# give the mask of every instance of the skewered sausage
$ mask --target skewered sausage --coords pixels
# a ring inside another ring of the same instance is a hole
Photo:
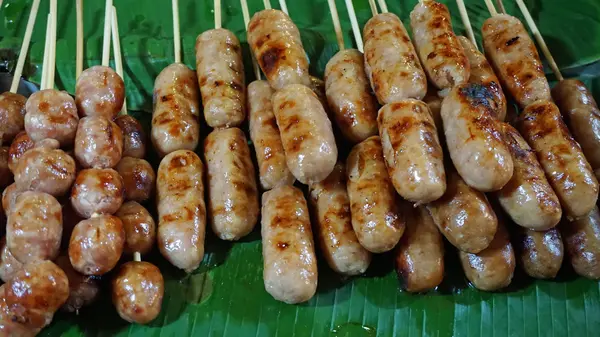
[[[565,248],[571,264],[576,273],[584,277],[595,280],[600,279],[600,214],[597,206],[594,206],[591,212],[585,216],[575,221],[568,221],[560,226],[561,233],[564,240]]]
[[[121,129],[112,121],[100,116],[89,116],[81,119],[78,125],[77,132],[75,139],[75,155],[80,164],[85,168],[112,168],[120,161],[123,150],[123,137]]]
[[[501,134],[498,129],[498,124],[493,116],[494,112],[492,108],[494,96],[487,88],[479,84],[468,83],[454,87],[443,101],[441,111],[448,150],[453,163],[460,175],[468,185],[480,191],[487,192],[499,190],[509,181],[513,173],[513,161]]]
[[[420,63],[415,49],[403,24],[397,16],[391,13],[384,13],[373,16],[366,24],[363,30],[364,44],[365,70],[375,94],[380,104],[385,104],[408,98],[422,99],[427,91],[427,79]]]
[[[404,199],[419,204],[424,204],[440,198],[444,194],[446,186],[443,155],[434,121],[428,107],[424,102],[413,99],[408,99],[385,105],[379,110],[378,117],[379,132],[388,173],[396,190]]]
[[[86,218],[91,217],[94,213],[103,214],[113,214],[118,210],[123,202],[124,192],[123,181],[120,175],[114,169],[97,169],[93,168],[80,171],[73,186],[71,194],[71,202],[77,213]]]
[[[112,300],[119,315],[126,321],[140,324],[144,324],[148,323],[156,318],[160,312],[164,293],[164,279],[159,269],[151,263],[143,261],[130,261],[121,266],[117,274],[112,282]]]
[[[140,122],[131,116],[127,115],[119,115],[114,121],[121,130],[123,138],[123,147],[122,156],[125,157],[144,158],[146,153],[146,135]]]
[[[322,253],[328,264],[335,272],[346,275],[359,275],[366,271],[371,261],[371,253],[362,247],[359,242],[352,226],[350,206],[346,183],[346,172],[344,164],[338,162],[330,175],[324,181],[310,185],[310,199],[314,212],[314,222],[316,230],[316,236]]]
[[[11,171],[14,174],[16,167],[18,162],[25,152],[35,147],[35,143],[33,141],[25,131],[23,131],[17,134],[10,146],[9,151],[8,165]]]
[[[124,203],[115,214],[115,216],[119,217],[123,223],[126,239],[124,250],[125,253],[132,254],[135,252],[139,252],[141,254],[147,254],[152,248],[156,238],[156,225],[150,213],[141,205],[135,201],[129,201]]]
[[[11,142],[19,132],[24,129],[24,117],[26,112],[25,107],[27,98],[19,94],[9,92],[0,93],[0,140],[7,144]]]
[[[122,178],[124,186],[124,194],[125,200],[131,200],[141,202],[150,198],[154,189],[156,177],[154,170],[150,164],[146,160],[132,157],[123,157],[116,167],[116,170]]]
[[[543,168],[550,183],[557,195],[567,215],[573,218],[585,216],[592,210],[596,203],[598,196],[598,182],[589,164],[585,158],[579,145],[572,137],[562,119],[557,106],[550,102],[541,101],[530,105],[519,115],[517,122],[517,128],[535,152],[539,161]]]
[[[558,198],[548,182],[541,166],[532,150],[516,129],[506,123],[499,123],[499,129],[511,154],[514,165],[513,176],[505,186],[495,194],[501,206],[514,222],[521,226],[535,230],[546,230],[557,225],[561,219],[562,211]]]
[[[554,228],[544,231],[537,231],[520,227],[516,229],[516,238],[513,242],[517,252],[517,256],[524,270],[529,276],[539,279],[550,279],[556,277],[561,267],[564,254],[563,242],[558,229]]]
[[[26,114],[24,118],[24,127],[27,133],[31,138],[35,142],[48,138],[55,139],[60,142],[61,147],[67,147],[73,144],[75,137],[79,120],[77,108],[73,99],[67,92],[51,89],[47,89],[33,93],[26,102]]]
[[[534,43],[531,39],[521,21],[515,17],[504,14],[492,16],[485,21],[482,28],[483,43],[486,55],[503,85],[519,104],[523,108],[538,100],[547,101],[551,99],[549,86],[543,70],[543,66]]]
[[[208,125],[213,128],[238,126],[245,120],[245,82],[244,69],[240,42],[232,31],[220,28],[206,31],[199,35],[196,40],[196,63],[197,75],[204,108],[204,116]]]
[[[201,160],[194,152],[186,150],[180,150],[171,153],[162,159],[157,174],[157,207],[159,219],[158,224],[158,246],[163,256],[175,266],[188,272],[192,272],[198,267],[204,256],[204,242],[206,222],[206,208],[204,200],[204,187],[203,183],[204,169]]]
[[[65,273],[68,279],[69,287],[69,296],[62,309],[68,312],[73,312],[78,313],[82,308],[90,305],[96,300],[100,292],[99,283],[93,276],[82,275],[73,268],[69,259],[68,255],[60,255],[56,261],[56,263]]]
[[[16,259],[11,252],[6,243],[6,237],[2,237],[0,240],[0,279],[5,282],[7,282],[14,277],[14,275],[18,272],[23,268],[23,264]]]
[[[263,194],[262,201],[262,249],[264,265],[263,279],[266,291],[277,300],[290,304],[303,302],[307,301],[314,296],[317,286],[317,264],[312,233],[307,205],[302,192],[297,188],[290,186],[279,186]]]
[[[373,253],[381,253],[393,249],[400,239],[405,229],[405,221],[399,206],[400,201],[393,186],[385,166],[381,143],[378,136],[373,136],[354,146],[347,159],[347,189],[351,208],[352,226],[361,245]]]
[[[75,97],[78,111],[82,117],[90,116],[103,117],[112,121],[122,109],[125,97],[124,81],[114,70],[109,67],[97,65],[89,68],[83,71],[77,79]]]
[[[43,147],[36,147],[24,153],[18,162],[14,172],[14,178],[18,189],[23,190],[33,190],[50,194],[56,197],[64,195],[69,190],[75,179],[76,166],[74,159],[62,150]]]
[[[295,178],[288,169],[279,129],[273,111],[273,106],[271,100],[274,91],[266,81],[254,81],[248,85],[248,103],[249,125],[250,137],[253,143],[256,155],[259,171],[260,184],[263,190],[268,190],[280,185],[293,185]]]
[[[323,107],[317,97],[308,87],[297,84],[291,84],[273,94],[272,101],[275,115],[280,133],[288,167],[292,173],[301,183],[308,184],[324,180],[332,171],[337,159],[338,152],[331,124]]]
[[[80,221],[74,228],[70,239],[68,251],[70,262],[75,270],[85,275],[102,275],[113,269],[119,260],[123,251],[124,245],[126,239],[122,221],[117,217],[109,215],[100,215]]]
[[[371,88],[365,73],[364,58],[363,54],[355,48],[339,51],[327,64],[325,70],[325,81],[327,101],[336,122],[346,139],[354,143],[358,143],[369,137],[377,134],[377,112],[378,104],[376,99],[371,93]]]
[[[259,208],[258,193],[255,178],[255,173],[245,135],[239,128],[230,128],[228,129],[214,130],[208,135],[204,143],[204,153],[207,171],[208,203],[209,217],[213,231],[218,237],[224,240],[238,240],[250,233],[256,224],[258,218]]]
[[[297,84],[310,85],[310,79],[308,69],[308,61],[302,43],[299,30],[287,14],[279,10],[267,9],[254,14],[248,25],[247,41],[254,55],[271,87],[278,90],[290,84]]]
[[[200,132],[199,121],[200,110],[199,105],[198,84],[195,73],[185,65],[178,63],[174,63],[163,69],[156,79],[154,84],[153,103],[154,104],[151,133],[151,139],[155,149],[161,157],[176,150],[193,150],[198,146]]]
[[[13,179],[11,170],[9,168],[9,147],[4,146],[0,148],[0,188],[3,188],[9,185]]]
[[[411,24],[415,46],[421,61],[430,81],[440,90],[449,89],[454,86],[466,83],[470,76],[470,65],[464,50],[453,31],[450,13],[446,5],[435,1],[420,1],[410,14]]]

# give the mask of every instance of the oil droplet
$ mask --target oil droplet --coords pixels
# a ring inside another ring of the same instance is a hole
[[[204,272],[189,276],[188,285],[187,298],[190,303],[201,304],[205,302],[209,299],[213,292],[213,282],[212,278],[208,272]]]
[[[350,322],[343,324],[339,325],[331,331],[331,336],[340,337],[376,337],[376,329],[374,328],[357,323]]]

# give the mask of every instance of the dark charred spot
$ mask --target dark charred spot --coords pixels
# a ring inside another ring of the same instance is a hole
[[[243,86],[241,84],[234,82],[233,81],[230,85],[231,89],[235,90],[233,91],[243,92]]]
[[[214,86],[217,87],[221,86],[221,84],[222,86],[224,82],[220,80],[218,80],[214,82]]]
[[[477,83],[472,83],[467,85],[460,88],[459,91],[460,95],[463,97],[474,106],[482,106],[486,108],[491,113],[493,110],[492,104],[494,101],[494,96],[492,92],[485,86]]]
[[[436,57],[437,55],[437,53],[436,52],[432,52],[427,55],[427,59],[430,60]]]
[[[167,95],[161,96],[160,100],[162,101],[160,102],[166,102],[172,99],[172,95],[171,94]]]
[[[276,69],[280,59],[285,59],[285,49],[282,47],[273,46],[264,52],[261,56],[261,63],[263,70],[268,74],[270,74]]]
[[[517,37],[514,37],[508,40],[505,44],[507,47],[512,45],[516,43],[517,43],[518,39],[519,41],[519,36],[515,36]]]
[[[278,242],[276,246],[280,251],[282,251],[289,247],[289,243],[285,242]]]
[[[429,23],[429,28],[434,29],[438,29],[442,26],[444,22],[444,18],[440,16],[437,16],[435,19],[431,20],[430,25]]]
[[[182,154],[183,155],[179,155],[172,158],[169,164],[169,170],[180,168],[187,166],[189,163],[187,156]]]
[[[273,117],[266,119],[263,120],[262,125],[265,126],[272,127],[270,128],[276,129],[278,128],[276,120],[276,119],[273,115]]]

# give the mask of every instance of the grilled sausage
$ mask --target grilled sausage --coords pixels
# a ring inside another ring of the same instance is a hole
[[[263,279],[266,291],[277,300],[290,304],[305,302],[314,296],[317,286],[317,266],[313,238],[306,201],[301,191],[293,186],[280,186],[262,194],[262,249],[264,265]]]
[[[267,9],[254,14],[248,25],[247,39],[252,52],[266,77],[271,87],[278,90],[290,84],[301,84],[309,86],[310,82],[308,67],[308,60],[302,44],[299,30],[287,14],[279,10]]]
[[[424,204],[440,198],[444,194],[446,186],[443,155],[434,121],[428,107],[424,102],[413,99],[408,99],[385,105],[379,110],[378,117],[379,132],[383,149],[383,153],[390,178],[396,190],[404,199],[419,204]]]
[[[330,175],[324,181],[310,185],[310,199],[314,212],[314,220],[316,235],[322,253],[331,269],[338,273],[345,275],[359,275],[366,271],[371,261],[371,253],[361,246],[352,227],[350,208],[350,202],[347,191],[345,166],[338,162]]]
[[[249,234],[257,223],[259,208],[258,193],[255,178],[255,173],[245,135],[239,128],[230,128],[213,130],[206,138],[204,144],[204,154],[207,169],[208,205],[209,217],[213,231],[218,237],[224,240],[235,241]]]
[[[121,129],[123,138],[123,145],[122,156],[125,157],[144,158],[146,153],[146,136],[142,126],[138,120],[129,115],[119,115],[113,122]]]
[[[112,121],[122,109],[125,97],[124,80],[110,67],[97,65],[84,70],[77,79],[75,93],[77,108],[81,117],[91,116],[102,117]]]
[[[363,31],[364,43],[365,71],[369,79],[374,92],[380,104],[386,104],[409,98],[422,99],[427,91],[427,79],[420,63],[415,49],[403,24],[397,16],[391,13],[384,13],[373,16],[365,25]]]
[[[157,317],[161,310],[162,303],[164,292],[164,279],[159,269],[154,265],[148,262],[142,261],[130,261],[121,266],[117,274],[112,281],[112,301],[119,315],[126,321],[141,324],[149,323]]]
[[[7,186],[11,183],[13,179],[11,170],[9,168],[9,147],[4,146],[0,148],[0,188],[3,188]]]
[[[2,205],[4,213],[7,217],[14,207],[17,198],[24,190],[19,189],[16,184],[17,183],[13,183],[5,188],[2,194]]]
[[[2,237],[0,240],[0,278],[3,282],[7,282],[14,277],[14,275],[18,272],[23,268],[23,264],[16,259],[11,252],[6,243],[6,237]]]
[[[124,250],[125,253],[132,254],[136,252],[143,254],[149,253],[152,248],[156,239],[156,225],[150,213],[141,205],[135,201],[129,201],[124,203],[115,214],[115,216],[119,217],[123,223],[126,239]]]
[[[154,188],[156,177],[154,170],[150,164],[146,160],[132,157],[123,157],[116,167],[116,170],[122,178],[124,186],[124,193],[125,200],[131,200],[141,202],[147,200],[151,197]]]
[[[82,275],[73,268],[69,259],[68,255],[60,255],[56,261],[56,263],[65,273],[68,279],[69,287],[69,296],[62,309],[68,312],[73,312],[78,313],[84,307],[91,305],[97,298],[100,292],[99,283],[93,276]]]
[[[468,186],[454,169],[447,167],[447,188],[445,194],[439,199],[427,205],[429,211],[437,227],[450,243],[460,250],[471,253],[478,253],[488,247],[493,239],[497,229],[498,222],[496,216],[484,194]]]
[[[122,221],[117,217],[110,215],[100,215],[91,218],[83,220],[76,225],[72,233],[69,244],[68,252],[71,264],[76,271],[85,275],[102,275],[113,269],[119,260],[123,251],[126,238]]]
[[[492,16],[485,21],[482,28],[483,45],[488,59],[502,82],[503,87],[513,96],[519,105],[523,108],[539,100],[547,101],[551,99],[549,86],[543,70],[543,66],[534,43],[531,39],[521,21],[515,17],[504,14]]]
[[[499,123],[499,129],[511,154],[514,165],[513,176],[505,186],[495,194],[501,206],[514,222],[521,226],[535,230],[547,230],[557,225],[561,219],[562,211],[558,198],[548,182],[541,166],[532,150],[516,129],[506,123]]]
[[[493,115],[498,121],[504,121],[506,117],[507,103],[498,78],[497,77],[485,56],[473,45],[469,39],[463,36],[458,36],[458,39],[462,46],[469,62],[470,66],[470,75],[469,82],[479,84],[486,87],[493,97],[493,101],[489,103],[491,104]]]
[[[580,219],[573,221],[566,221],[566,223],[559,225],[569,259],[572,266],[576,273],[584,277],[595,280],[600,279],[600,214],[597,206],[594,206],[590,213]]]
[[[78,125],[74,148],[75,156],[81,165],[85,168],[111,168],[117,165],[122,156],[123,148],[123,135],[121,129],[112,121],[100,116],[92,116],[82,118]]]
[[[297,84],[292,84],[276,92],[272,99],[273,107],[280,133],[288,167],[294,176],[302,183],[307,184],[322,181],[331,173],[336,162],[338,152],[331,124],[323,107],[317,97],[308,87]]]
[[[16,136],[10,146],[8,154],[9,155],[8,162],[8,166],[10,170],[14,173],[18,162],[25,152],[35,147],[35,143],[24,130],[18,134]]]
[[[567,216],[574,218],[582,217],[589,213],[595,205],[598,197],[598,182],[589,164],[585,158],[579,145],[572,137],[562,119],[557,106],[550,102],[544,102],[540,101],[530,105],[519,115],[517,122],[517,128],[535,152],[539,161],[542,166],[551,185],[556,193]]]
[[[18,189],[23,190],[33,190],[50,194],[56,197],[64,195],[69,190],[75,179],[76,166],[73,158],[62,150],[43,147],[38,147],[25,152],[18,162],[14,172],[14,178]]]
[[[114,169],[87,169],[80,171],[74,184],[71,193],[71,204],[78,214],[86,218],[91,217],[94,213],[101,214],[113,214],[120,208],[123,202],[124,192],[123,181],[120,175]]]
[[[369,137],[377,134],[377,112],[378,104],[376,98],[372,95],[368,78],[366,77],[363,54],[355,48],[339,51],[327,64],[325,70],[325,81],[327,101],[335,121],[347,140],[353,143],[358,143]]]
[[[411,24],[414,39],[414,43],[422,64],[431,82],[440,90],[449,89],[457,85],[467,83],[470,76],[470,65],[464,50],[453,31],[450,12],[444,4],[434,1],[420,1],[410,14]]]
[[[374,136],[354,146],[347,159],[346,171],[347,177],[347,189],[351,208],[352,226],[361,245],[373,253],[381,253],[393,249],[400,239],[405,229],[405,221],[399,207],[400,200],[395,191],[385,166],[382,147],[379,137]]]
[[[257,160],[259,171],[260,184],[263,190],[268,190],[280,185],[293,185],[295,178],[288,169],[284,151],[280,134],[274,114],[271,99],[274,92],[266,81],[254,81],[248,85],[248,103],[249,125],[250,137],[253,143]]]
[[[47,89],[33,93],[26,102],[26,114],[24,118],[24,127],[27,133],[31,138],[35,142],[48,138],[55,139],[60,142],[61,147],[67,147],[73,144],[75,137],[79,120],[77,112],[77,108],[73,99],[67,92],[51,89]]]
[[[525,272],[531,277],[539,279],[551,279],[556,277],[561,267],[564,254],[563,242],[558,229],[554,228],[544,231],[537,231],[525,228],[518,227],[513,243],[520,263]]]
[[[175,266],[188,272],[192,272],[198,267],[204,256],[204,242],[206,222],[206,208],[204,200],[204,187],[203,182],[204,170],[203,165],[199,157],[191,151],[180,150],[171,153],[162,159],[157,174],[157,207],[159,220],[158,225],[158,246],[163,256]]]
[[[24,129],[24,117],[26,112],[25,107],[27,98],[19,94],[9,92],[0,93],[0,140],[7,144],[11,142],[19,132]]]
[[[154,84],[153,101],[153,113],[151,133],[151,139],[155,149],[161,157],[176,150],[193,150],[198,146],[200,129],[198,120],[200,115],[198,85],[195,73],[185,65],[178,63],[170,65],[162,70],[157,77]]]
[[[493,95],[487,88],[481,85],[468,83],[454,87],[443,101],[441,111],[448,150],[453,163],[460,175],[469,186],[484,192],[498,191],[511,179],[513,172],[513,162],[509,151],[498,128],[497,122],[493,116]]]

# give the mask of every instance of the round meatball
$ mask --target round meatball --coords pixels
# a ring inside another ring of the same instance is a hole
[[[16,259],[12,254],[10,250],[6,244],[6,238],[2,237],[0,240],[0,279],[5,282],[7,282],[19,271],[23,268],[23,264]]]
[[[156,176],[153,168],[146,160],[130,157],[124,157],[119,163],[116,168],[117,172],[121,175],[124,183],[125,193],[125,200],[131,200],[141,202],[150,198],[154,188]]]
[[[0,148],[0,188],[4,188],[10,184],[12,180],[12,173],[8,166],[9,152],[9,148],[4,146]]]
[[[140,324],[144,324],[148,323],[156,318],[160,312],[164,293],[164,281],[161,273],[159,269],[151,263],[142,261],[133,261],[123,264],[112,282],[112,299],[118,313],[126,321]]]
[[[25,107],[27,100],[27,98],[19,94],[9,92],[0,93],[0,134],[2,142],[9,143],[21,131],[24,129],[24,118],[26,111]]]
[[[123,157],[128,156],[138,158],[144,158],[146,151],[146,142],[147,138],[139,121],[133,117],[128,115],[121,115],[116,118],[114,122],[121,128],[123,135]]]
[[[148,211],[136,201],[130,201],[125,203],[124,203],[115,215],[122,220],[126,235],[125,252],[131,254],[138,251],[141,254],[146,254],[151,250],[156,240],[156,225],[154,220]]]
[[[118,125],[104,117],[96,116],[82,118],[78,126],[75,142],[75,155],[80,164],[85,168],[113,168],[120,160],[122,155],[123,145],[123,137],[122,132]]]
[[[125,233],[122,221],[117,217],[109,215],[102,215],[81,221],[75,226],[69,244],[68,250],[70,262],[75,270],[85,275],[102,275],[113,269],[119,260],[122,254],[125,242]]]
[[[71,193],[71,199],[72,205],[78,214],[86,218],[90,218],[94,213],[101,214],[112,214],[120,208],[123,202],[124,192],[123,181],[120,175],[113,169],[94,169],[86,169],[79,172]]]
[[[77,108],[82,117],[89,116],[98,116],[113,120],[122,108],[125,96],[124,85],[123,79],[110,67],[102,66],[93,66],[83,71],[77,80],[75,95]]]
[[[36,92],[29,97],[26,104],[26,112],[24,125],[27,133],[31,138],[35,142],[48,138],[59,140],[61,147],[67,147],[73,144],[79,120],[74,100],[67,92],[51,89],[47,89]]]
[[[62,307],[62,309],[68,312],[77,312],[82,308],[91,304],[95,301],[99,293],[99,286],[98,282],[94,277],[83,275],[76,271],[72,266],[68,256],[66,255],[60,255],[56,261],[56,263],[65,273],[69,282],[69,296],[66,302]]]
[[[51,149],[43,147],[36,147],[26,152],[18,162],[14,172],[14,180],[20,190],[33,190],[50,194],[56,197],[63,195],[69,190],[75,179],[76,167],[74,159],[66,153],[59,149]]]
[[[10,170],[14,173],[18,162],[25,152],[35,147],[35,142],[29,137],[25,131],[23,131],[17,135],[11,144],[9,150],[8,166]]]

